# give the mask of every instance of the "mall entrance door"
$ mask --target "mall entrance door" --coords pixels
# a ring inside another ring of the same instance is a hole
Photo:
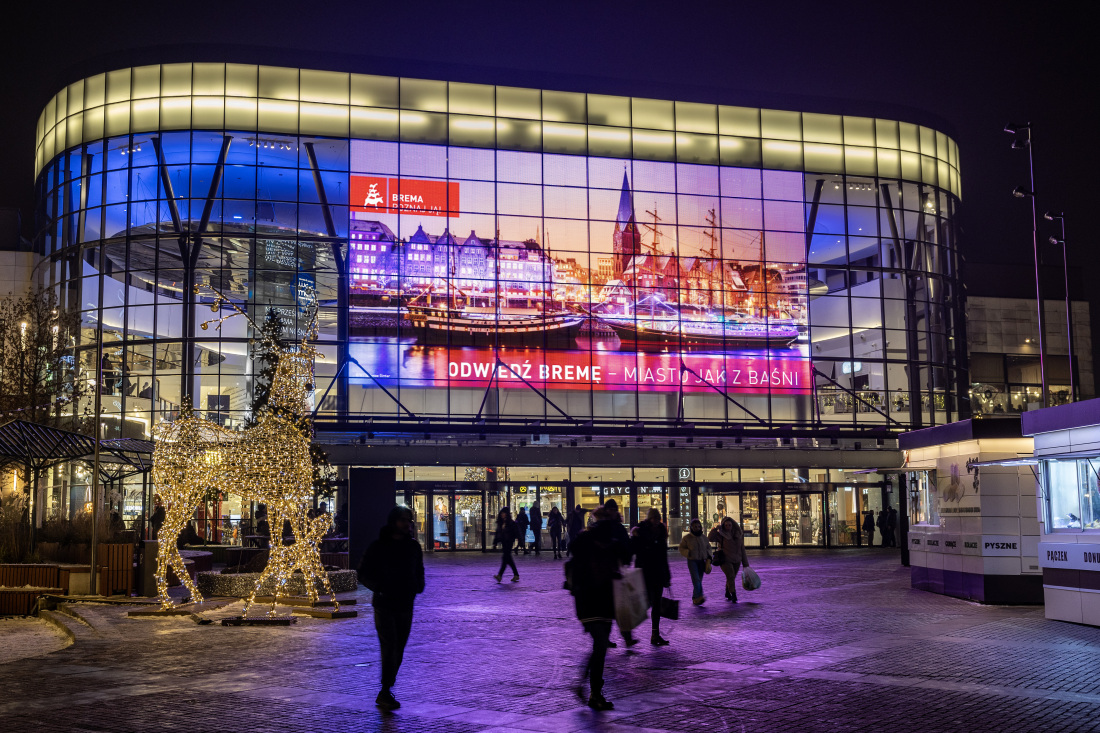
[[[509,482],[496,485],[504,501],[501,506],[508,505],[515,520],[521,507],[530,515],[531,507],[537,503],[540,509],[542,520],[538,548],[547,549],[551,547],[547,524],[547,520],[552,508],[556,507],[564,517],[568,515],[568,498],[567,485],[560,483],[532,483],[522,484]],[[534,530],[529,525],[524,541],[527,548],[532,549],[536,546]],[[495,520],[499,507],[490,515],[489,539],[490,545],[492,534],[495,530]]]
[[[484,484],[473,482],[407,482],[401,486],[405,499],[404,504],[413,510],[417,538],[426,552],[464,550],[481,550],[485,548],[487,536],[491,540],[491,530],[487,532],[487,516],[494,516],[489,514],[496,497]]]

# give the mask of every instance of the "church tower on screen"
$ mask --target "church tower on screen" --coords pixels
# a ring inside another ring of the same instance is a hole
[[[629,265],[633,257],[641,252],[641,236],[636,222],[632,194],[625,169],[620,199],[613,235],[613,278],[620,279]]]

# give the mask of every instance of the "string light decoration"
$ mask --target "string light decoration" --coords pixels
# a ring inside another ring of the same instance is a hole
[[[199,505],[209,495],[210,487],[217,482],[213,471],[220,467],[223,444],[231,439],[231,433],[217,425],[196,415],[190,405],[185,404],[176,421],[159,423],[154,432],[154,448],[152,474],[154,485],[165,503],[165,519],[159,533],[156,578],[158,593],[163,608],[170,609],[172,604],[167,592],[169,568],[173,569],[196,603],[204,599],[187,572],[177,545],[178,538]]]
[[[231,492],[266,505],[272,537],[268,561],[244,607],[245,616],[260,593],[273,584],[270,616],[274,616],[279,597],[288,595],[287,586],[295,571],[302,573],[306,591],[312,604],[319,600],[318,583],[337,612],[340,608],[320,558],[320,541],[333,527],[331,514],[309,518],[307,512],[313,493],[313,472],[310,450],[313,435],[308,397],[313,388],[313,363],[320,355],[310,342],[316,337],[316,309],[311,308],[309,333],[298,348],[277,346],[278,360],[267,406],[259,412],[252,427],[232,432],[187,410],[158,435],[153,458],[154,485],[168,504],[158,554],[157,583],[163,608],[172,608],[167,592],[167,569],[172,566],[198,603],[203,598],[186,573],[175,542],[202,498],[212,492]],[[236,305],[219,294],[212,311],[224,302],[255,325]],[[284,521],[289,523],[293,537],[290,545],[283,542]]]

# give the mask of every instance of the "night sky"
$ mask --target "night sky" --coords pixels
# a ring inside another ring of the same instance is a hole
[[[939,126],[958,140],[961,153],[964,242],[971,293],[1031,296],[1030,206],[1009,194],[1014,186],[1027,183],[1027,153],[1011,150],[1002,126],[1010,120],[1033,122],[1039,209],[1065,210],[1075,296],[1098,298],[1093,281],[1100,261],[1086,217],[1094,207],[1090,171],[1096,168],[1095,98],[1098,69],[1087,19],[1044,9],[1041,4],[893,3],[649,3],[381,3],[368,0],[357,3],[191,3],[80,5],[29,3],[8,18],[0,92],[4,146],[0,150],[0,206],[17,206],[24,210],[24,234],[31,234],[34,125],[44,103],[65,83],[110,68],[162,61],[230,61],[289,65],[678,99],[892,117]],[[1049,297],[1062,297],[1060,251],[1050,246]]]

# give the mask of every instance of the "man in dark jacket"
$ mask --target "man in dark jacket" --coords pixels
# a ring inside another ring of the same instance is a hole
[[[540,554],[541,548],[541,532],[543,524],[543,519],[539,502],[535,501],[532,505],[529,513],[530,527],[534,535],[533,549],[536,556]]]
[[[866,536],[867,546],[873,546],[874,530],[875,525],[873,511],[868,510],[865,515],[862,526],[862,529]]]
[[[569,546],[574,558],[567,563],[566,572],[571,591],[575,600],[576,613],[584,629],[592,638],[592,651],[584,672],[590,683],[590,693],[587,704],[595,710],[612,710],[614,705],[602,695],[604,669],[607,649],[611,646],[610,635],[615,614],[612,581],[620,577],[619,567],[630,562],[633,553],[629,537],[621,522],[616,502],[610,499],[603,507],[597,510],[595,524],[572,539]],[[578,688],[578,693],[583,698],[583,688]]]
[[[584,516],[586,511],[578,504],[569,514],[566,521],[566,528],[568,533],[566,553],[572,555],[571,551],[569,547],[585,528],[585,521]]]
[[[897,547],[897,535],[898,515],[897,511],[894,507],[890,507],[887,516],[887,528],[886,539],[889,547]]]
[[[876,519],[876,526],[878,527],[880,534],[880,546],[883,547],[887,546],[887,535],[888,531],[887,527],[888,517],[886,510],[882,508],[879,512]]]
[[[411,629],[415,596],[423,591],[425,586],[422,547],[412,536],[412,513],[407,507],[397,506],[389,513],[386,526],[380,531],[378,539],[370,545],[364,556],[358,573],[360,581],[373,592],[372,601],[375,625],[378,634],[382,660],[381,681],[382,688],[376,699],[376,705],[389,711],[401,706],[390,690],[394,685]]]
[[[637,526],[633,539],[635,555],[635,567],[641,568],[651,611],[651,622],[652,626],[651,643],[656,646],[664,646],[670,643],[660,636],[660,609],[663,589],[670,586],[671,576],[668,561],[668,534],[658,509],[650,508],[647,519]]]
[[[526,541],[526,536],[527,530],[530,524],[530,520],[526,512],[525,508],[521,506],[515,519],[518,530],[517,549],[522,549],[524,555],[529,555],[529,550]]]

